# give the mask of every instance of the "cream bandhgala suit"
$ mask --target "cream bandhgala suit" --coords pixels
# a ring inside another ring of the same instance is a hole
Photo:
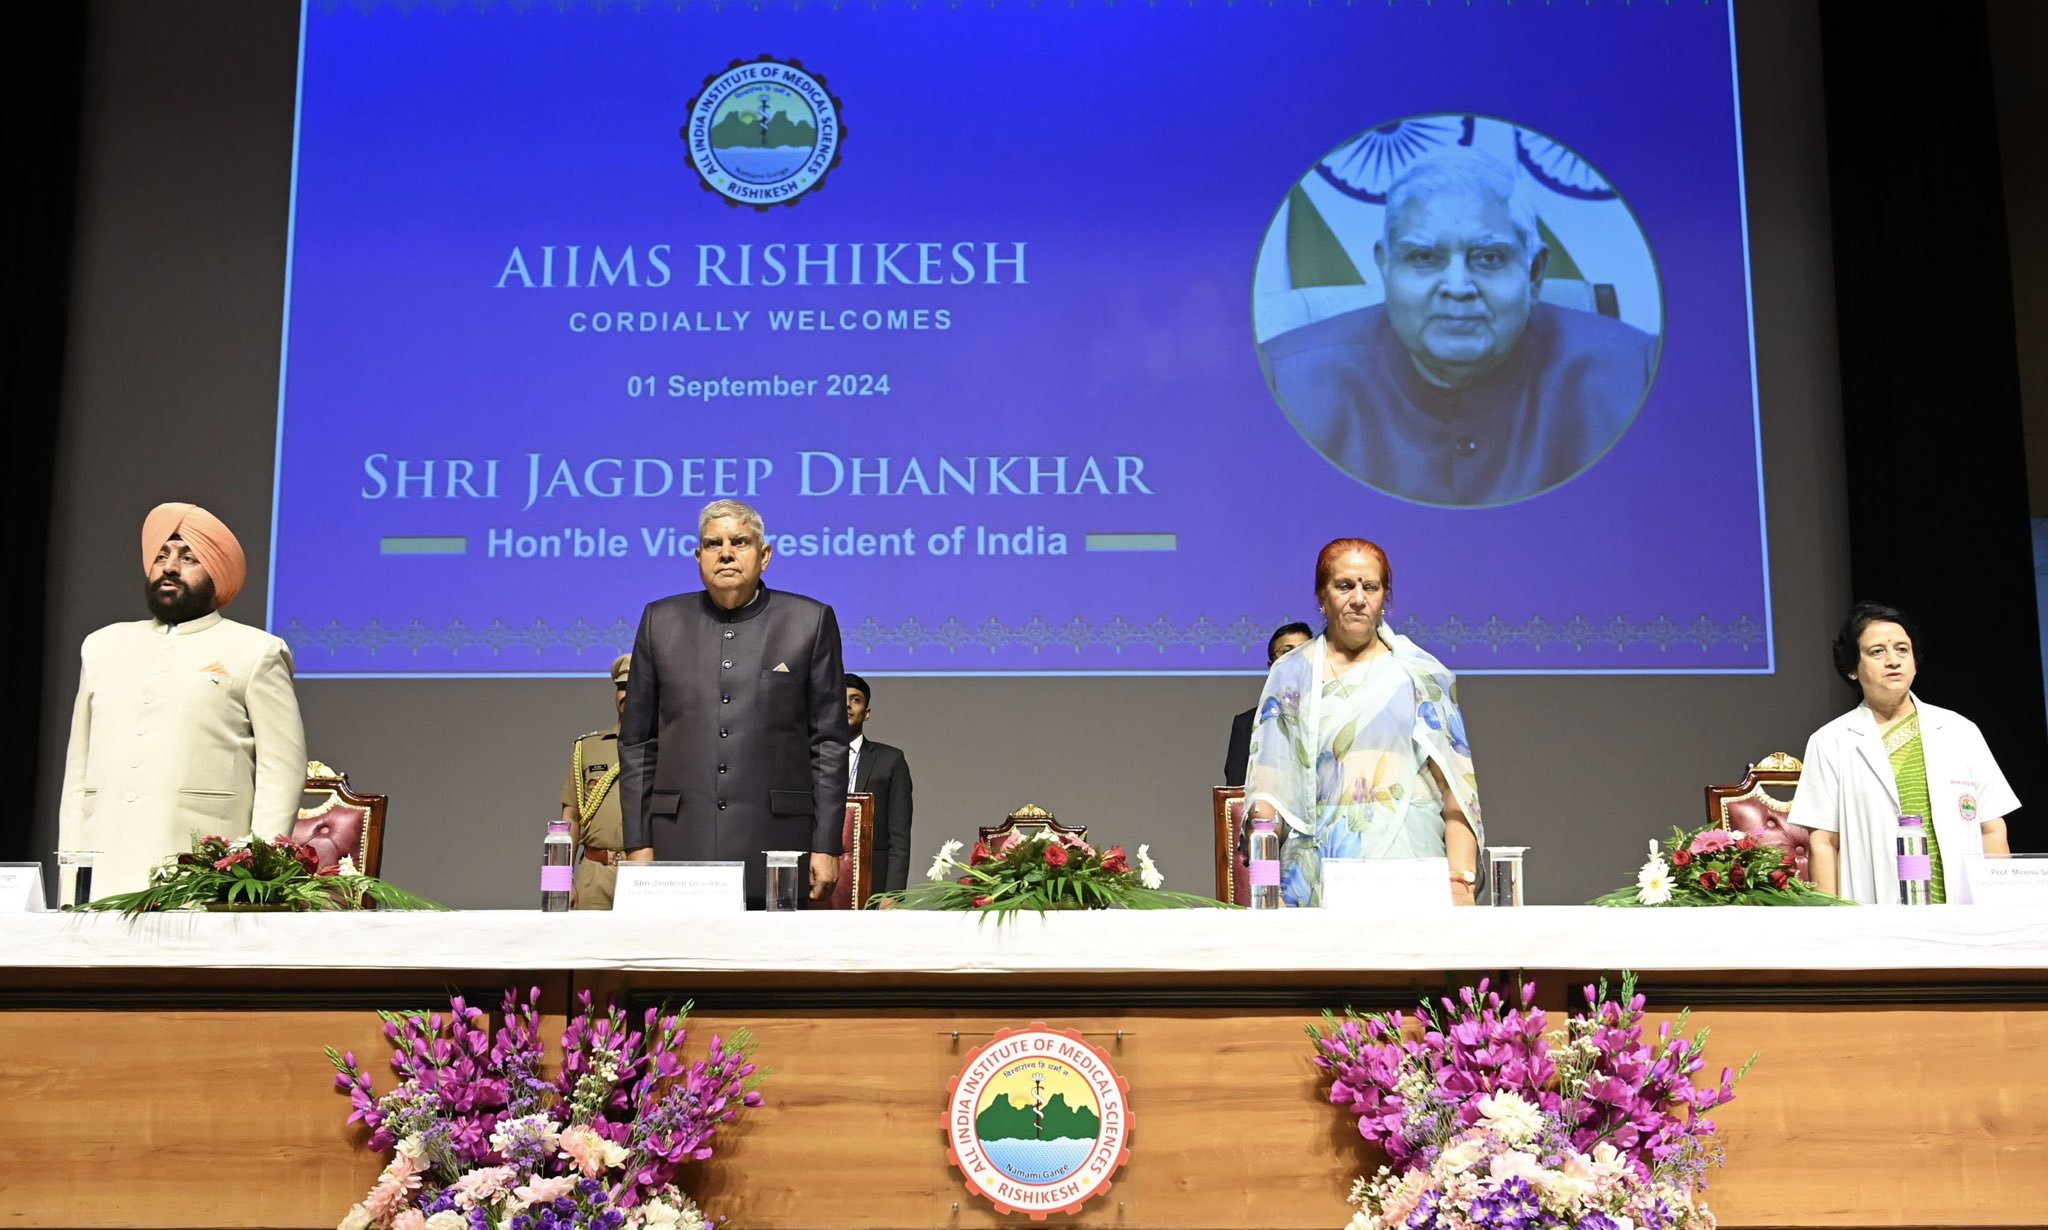
[[[167,856],[188,851],[192,834],[275,836],[289,831],[302,798],[306,765],[305,736],[293,686],[291,651],[281,639],[259,629],[226,620],[217,611],[175,626],[152,619],[111,625],[88,635],[81,649],[81,677],[70,732],[59,820],[61,849],[97,851],[92,891],[95,898],[145,888],[149,869]]]

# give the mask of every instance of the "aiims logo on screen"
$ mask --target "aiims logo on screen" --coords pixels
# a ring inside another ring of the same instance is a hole
[[[970,1191],[988,1199],[1000,1213],[1022,1212],[1041,1222],[1054,1212],[1077,1215],[1086,1200],[1109,1190],[1111,1177],[1129,1158],[1130,1112],[1127,1103],[1128,1084],[1111,1066],[1107,1050],[1088,1044],[1079,1032],[1034,1022],[1022,1030],[998,1030],[991,1042],[972,1051],[961,1073],[950,1083],[945,1125],[949,1159],[960,1171]]]
[[[844,131],[839,118],[840,103],[827,90],[824,79],[795,60],[780,61],[764,55],[753,61],[738,60],[705,80],[703,92],[690,101],[688,122],[680,132],[705,189],[722,195],[732,206],[749,205],[763,212],[776,205],[794,205],[802,195],[816,189],[839,160]]]

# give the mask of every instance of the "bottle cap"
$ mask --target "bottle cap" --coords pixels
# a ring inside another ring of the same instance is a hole
[[[1250,821],[1253,830],[1272,829],[1276,827],[1276,820],[1271,817],[1256,817]]]
[[[1917,815],[1902,815],[1898,817],[1898,827],[1924,828],[1924,821],[1922,817]]]

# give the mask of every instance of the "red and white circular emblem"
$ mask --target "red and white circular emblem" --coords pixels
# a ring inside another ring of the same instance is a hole
[[[1079,1032],[1035,1022],[1020,1030],[999,1030],[992,1041],[971,1052],[961,1073],[949,1084],[949,1102],[945,1116],[949,1159],[961,1172],[970,1191],[986,1198],[1001,1212],[1023,1212],[1040,1221],[1056,1211],[1076,1215],[1085,1201],[1111,1188],[1110,1178],[1129,1159],[1128,1141],[1132,1118],[1127,1102],[1128,1084],[1113,1068],[1107,1050],[1088,1044]]]

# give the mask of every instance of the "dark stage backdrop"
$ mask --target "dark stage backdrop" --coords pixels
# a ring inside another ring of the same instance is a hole
[[[99,3],[92,8],[73,311],[52,511],[40,781],[30,846],[49,849],[79,641],[93,626],[138,615],[134,532],[145,509],[162,498],[195,498],[224,515],[259,562],[268,555],[293,116],[297,13],[281,3]],[[1641,861],[1644,841],[1702,816],[1700,789],[1774,750],[1799,752],[1809,731],[1848,704],[1827,670],[1827,642],[1850,594],[1817,14],[1805,5],[1767,5],[1738,11],[1777,673],[1706,677],[1481,677],[1464,695],[1492,840],[1530,846],[1531,898],[1544,903],[1577,902],[1621,883]],[[916,865],[941,841],[1031,801],[1125,843],[1151,842],[1173,886],[1199,890],[1209,883],[1208,790],[1219,777],[1230,716],[1255,698],[1254,678],[877,678],[873,736],[906,748],[917,782]],[[555,811],[572,736],[609,722],[610,686],[592,680],[307,680],[301,686],[311,752],[392,798],[385,873],[405,886],[465,907],[531,905],[540,823]],[[1302,608],[1307,607],[1314,549],[1336,533],[1374,533],[1373,524],[1293,524],[1281,499],[1244,508],[1244,542],[1297,565]],[[1600,549],[1593,541],[1552,543],[1548,569],[1568,575]],[[269,596],[260,569],[235,612],[257,622]],[[803,561],[790,559],[773,578],[804,590]],[[1701,501],[1697,521],[1754,514]],[[673,588],[695,585],[688,559],[676,561]]]
[[[1923,654],[1921,695],[1965,713],[1981,727],[2019,799],[2036,803],[2019,816],[2022,837],[2048,802],[2048,727],[2039,690],[2041,641],[2032,572],[2027,467],[2015,342],[2013,282],[1989,36],[1980,6],[1962,4],[1931,23],[1897,12],[1835,2],[1822,10],[1831,197],[1857,206],[1836,211],[1834,237],[1854,591],[1908,611],[1920,625]],[[1939,264],[1939,295],[1900,293],[1899,270],[1931,270]],[[2037,203],[2031,201],[2023,225],[2033,230]],[[1909,62],[1916,71],[1901,75],[1887,67]]]
[[[12,16],[0,45],[0,159],[15,186],[0,205],[8,240],[0,249],[0,403],[7,411],[6,443],[0,449],[5,488],[0,488],[0,515],[8,529],[12,566],[23,583],[16,599],[0,605],[0,638],[11,644],[40,648],[46,613],[43,596],[27,592],[48,571],[53,457],[63,391],[87,20],[81,6],[38,6]],[[29,652],[17,667],[15,685],[0,692],[0,778],[32,791],[42,753],[40,703],[49,665],[39,652]],[[33,812],[0,822],[0,860],[29,858]]]

